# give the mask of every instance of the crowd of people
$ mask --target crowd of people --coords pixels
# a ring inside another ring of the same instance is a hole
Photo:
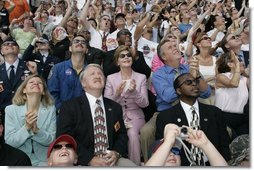
[[[249,130],[249,82],[250,70],[249,49],[250,35],[249,31],[250,19],[249,0],[84,0],[0,0],[0,165],[9,166],[133,166],[239,166],[250,167]]]

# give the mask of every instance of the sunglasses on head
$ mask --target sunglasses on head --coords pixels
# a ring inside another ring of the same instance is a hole
[[[122,59],[126,57],[130,58],[131,57],[132,57],[131,53],[126,53],[128,54],[121,54],[120,53],[119,58],[123,58]]]
[[[197,84],[199,84],[200,80],[198,79],[190,80],[192,79],[188,79],[184,81],[180,84],[179,84],[178,88],[179,88],[184,84],[188,85],[188,86],[193,84],[195,82]]]
[[[18,46],[16,42],[8,41],[10,42],[5,42],[1,45],[4,46]]]
[[[85,45],[86,45],[86,41],[84,40],[74,39],[73,42],[73,44],[80,44],[78,43]]]
[[[180,151],[181,152],[179,148],[173,147],[172,147],[170,151],[171,152],[175,155],[180,155]]]
[[[73,149],[74,148],[72,144],[55,144],[53,147],[53,149],[58,150],[62,149],[64,147],[68,149]]]

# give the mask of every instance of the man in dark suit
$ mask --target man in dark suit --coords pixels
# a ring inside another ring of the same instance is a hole
[[[105,84],[105,78],[101,69],[100,65],[96,64],[89,64],[85,69],[80,75],[80,80],[83,87],[85,91],[84,95],[75,98],[65,102],[61,105],[57,128],[57,136],[64,134],[68,134],[74,137],[77,142],[78,146],[77,150],[78,156],[78,165],[103,166],[132,166],[136,165],[129,160],[122,157],[127,157],[127,145],[128,139],[126,129],[123,120],[123,115],[121,106],[117,103],[109,99],[103,97],[102,94]],[[100,100],[102,109],[106,120],[105,128],[106,128],[105,134],[108,146],[104,152],[103,156],[94,154],[96,151],[95,146],[94,133],[96,109],[96,104],[97,100]]]
[[[7,38],[3,43],[1,46],[1,53],[4,57],[5,62],[1,65],[0,66],[0,117],[2,117],[3,125],[4,123],[4,110],[6,106],[11,104],[11,100],[20,84],[24,81],[25,77],[32,73],[32,74],[37,72],[37,67],[35,62],[30,62],[26,63],[18,58],[19,51],[19,47],[17,43],[17,42],[10,38]]]
[[[133,62],[132,69],[137,72],[146,75],[147,78],[149,78],[151,73],[151,69],[150,68],[146,63],[142,52],[135,50],[134,50],[136,54],[136,57],[134,61]],[[114,54],[116,49],[106,52],[106,55],[103,61],[103,70],[106,77],[109,75],[120,71],[120,68],[115,64],[114,59]],[[131,37],[132,35],[128,29],[122,29],[117,33],[117,37],[118,45],[125,45],[131,47],[132,43]]]
[[[190,126],[192,118],[192,112],[191,107],[194,107],[197,114],[199,118],[199,128],[206,134],[208,138],[214,145],[222,155],[227,161],[230,159],[229,146],[229,136],[226,130],[226,126],[224,121],[222,117],[222,111],[218,108],[214,106],[203,104],[198,102],[197,98],[199,97],[200,93],[199,87],[197,86],[200,78],[195,78],[189,73],[179,75],[174,82],[174,88],[180,99],[180,102],[171,108],[163,111],[158,115],[156,123],[156,139],[160,139],[163,138],[163,133],[165,125],[169,123],[173,123],[181,127],[182,125]],[[182,149],[181,153],[182,165],[185,166],[191,165],[187,159],[183,149]],[[190,149],[191,145],[185,141],[184,141]]]

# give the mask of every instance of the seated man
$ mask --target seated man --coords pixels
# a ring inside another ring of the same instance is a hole
[[[67,134],[62,134],[64,135],[59,136],[56,140],[51,143],[48,149],[47,155],[48,161],[48,166],[75,166],[77,163],[77,144],[73,137]]]
[[[85,93],[78,97],[67,101],[62,104],[59,115],[57,129],[57,136],[64,134],[72,135],[76,139],[78,146],[78,164],[83,166],[87,165],[92,166],[135,166],[135,164],[129,160],[122,157],[121,156],[127,157],[127,145],[128,139],[126,130],[123,119],[123,114],[121,105],[109,99],[103,97],[102,94],[105,84],[105,78],[101,66],[97,64],[89,64],[80,74],[80,80]]]
[[[163,111],[158,115],[156,123],[156,139],[162,139],[165,125],[169,123],[173,123],[181,127],[184,125],[194,127],[198,130],[202,130],[208,138],[214,145],[226,160],[230,160],[229,147],[229,136],[226,130],[225,120],[223,120],[222,111],[218,108],[214,106],[199,103],[197,99],[200,95],[199,80],[201,78],[195,78],[189,73],[185,73],[180,75],[175,79],[174,84],[174,88],[181,101],[171,108]],[[186,157],[186,156],[182,149],[181,157],[183,166],[190,165],[190,164]],[[190,142],[185,144],[189,147],[191,146]]]

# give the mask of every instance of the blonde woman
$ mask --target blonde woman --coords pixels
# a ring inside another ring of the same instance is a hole
[[[56,113],[53,100],[47,89],[46,83],[44,79],[38,75],[32,75],[27,77],[17,90],[13,98],[12,102],[13,104],[6,107],[5,112],[5,142],[10,145],[23,151],[30,157],[33,166],[42,165],[44,162],[47,163],[47,150],[50,143],[55,139],[56,127]]]

